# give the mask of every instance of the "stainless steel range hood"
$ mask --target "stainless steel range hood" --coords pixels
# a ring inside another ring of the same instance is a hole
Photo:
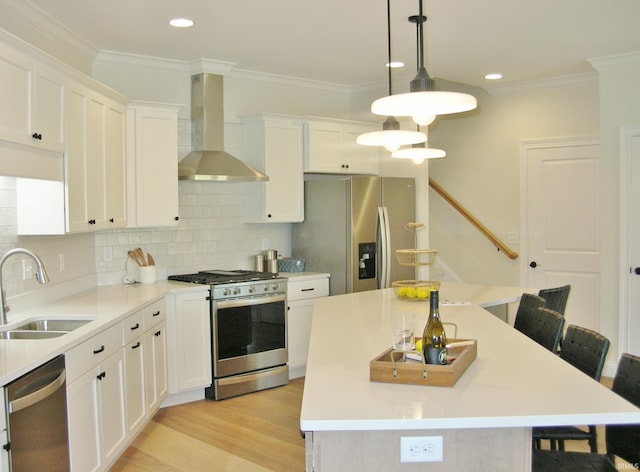
[[[244,162],[224,151],[223,79],[221,75],[203,73],[191,76],[191,107],[192,129],[192,145],[196,150],[191,152],[178,163],[178,180],[220,181],[235,182],[268,181],[268,177]]]

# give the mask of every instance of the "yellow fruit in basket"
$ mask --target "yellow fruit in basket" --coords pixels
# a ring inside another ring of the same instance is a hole
[[[425,287],[418,287],[416,290],[416,297],[420,299],[424,299],[429,297],[429,290]]]
[[[400,297],[406,297],[407,295],[407,288],[405,287],[399,287],[397,290],[397,295]]]
[[[407,294],[406,294],[408,298],[412,299],[416,297],[416,291],[414,287],[407,287]]]
[[[422,339],[420,338],[416,340],[415,345],[415,350],[419,352],[422,352]]]

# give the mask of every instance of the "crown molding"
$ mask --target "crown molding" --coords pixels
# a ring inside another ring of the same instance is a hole
[[[96,47],[55,20],[26,0],[0,0],[0,27],[26,41],[37,48],[86,73],[98,51]]]
[[[598,76],[597,72],[588,72],[586,73],[574,74],[543,79],[525,81],[509,84],[487,86],[483,88],[492,96],[496,96],[505,95],[511,93],[525,91],[534,89],[555,88],[584,83],[597,82]]]
[[[588,59],[588,61],[597,71],[623,67],[640,65],[640,52],[631,52],[617,55]]]

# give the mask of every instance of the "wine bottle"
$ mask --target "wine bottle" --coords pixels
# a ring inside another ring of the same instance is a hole
[[[443,365],[447,363],[447,350],[446,346],[447,342],[446,335],[443,325],[440,319],[439,308],[439,292],[436,290],[431,290],[430,295],[430,307],[429,316],[423,332],[423,353],[425,358],[425,362],[429,364],[438,364]]]

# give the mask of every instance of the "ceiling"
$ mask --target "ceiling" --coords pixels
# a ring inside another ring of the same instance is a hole
[[[206,0],[27,0],[99,50],[109,50],[188,61],[203,58],[236,63],[234,68],[350,86],[358,86],[387,80],[386,62],[387,58],[387,2],[383,0]],[[424,12],[428,17],[425,29],[425,55],[427,70],[434,77],[482,87],[489,85],[483,76],[490,72],[501,72],[503,85],[593,71],[587,59],[640,51],[640,0],[424,0]],[[406,19],[418,13],[419,0],[391,0],[392,59],[406,62],[406,67],[394,73],[394,77],[411,77],[416,68],[416,27]],[[195,27],[180,30],[168,26],[168,19],[187,16],[195,21]]]

